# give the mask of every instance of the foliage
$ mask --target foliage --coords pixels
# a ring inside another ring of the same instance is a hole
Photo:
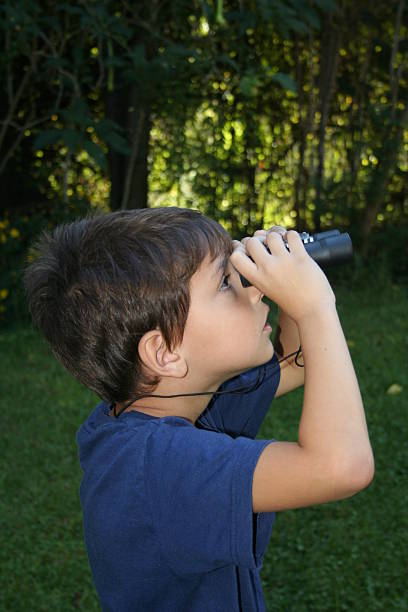
[[[376,461],[376,477],[368,489],[350,500],[278,514],[261,575],[269,612],[293,611],[406,610],[406,575],[408,543],[406,470],[407,404],[408,376],[400,357],[407,352],[407,294],[374,268],[369,274],[358,270],[334,285],[340,316],[357,373],[367,413],[368,424]],[[0,499],[1,533],[0,555],[2,570],[0,581],[0,609],[22,612],[28,610],[99,610],[84,547],[78,491],[80,476],[74,433],[98,400],[63,370],[40,338],[29,328],[19,326],[0,335],[0,371],[2,427],[0,433],[2,495]],[[302,396],[299,390],[273,402],[260,434],[261,438],[296,439]],[[399,384],[399,392],[391,394],[390,387]]]
[[[150,202],[163,201],[167,184],[172,186],[167,197],[184,205],[222,209],[220,216],[241,233],[277,216],[302,228],[359,223],[365,243],[374,225],[389,219],[403,188],[406,160],[407,87],[404,55],[407,26],[403,0],[396,4],[365,6],[350,2],[286,0],[271,3],[260,0],[243,3],[203,1],[189,6],[183,2],[139,3],[132,5],[119,1],[81,2],[74,7],[61,2],[36,5],[22,0],[4,4],[0,27],[7,28],[6,51],[0,63],[4,89],[3,164],[9,163],[16,146],[27,147],[27,138],[35,148],[50,148],[57,166],[70,170],[72,156],[83,150],[107,173],[121,194],[111,202],[113,206],[144,205],[134,194],[150,172]],[[115,156],[119,159],[126,172],[116,172]],[[63,175],[61,192],[66,196],[66,181]],[[399,213],[406,215],[405,197]]]
[[[22,214],[18,212],[11,215],[7,214],[0,219],[0,326],[4,327],[15,321],[29,321],[29,315],[22,285],[22,276],[24,268],[31,260],[30,247],[42,231],[51,229],[62,223],[71,221],[92,211],[92,209],[86,200],[70,201],[69,207],[64,202],[48,201],[44,202],[40,205],[33,207],[29,214]]]
[[[0,6],[0,26],[5,44],[0,59],[0,221],[23,232],[19,238],[3,232],[8,241],[0,245],[3,260],[1,306],[17,314],[16,276],[12,278],[11,266],[20,265],[36,229],[48,225],[52,206],[62,218],[71,218],[79,200],[106,211],[109,200],[111,209],[174,204],[198,208],[221,222],[237,238],[274,223],[311,231],[336,227],[350,232],[356,249],[367,261],[381,253],[388,261],[394,278],[407,278],[404,259],[408,206],[405,186],[408,166],[407,8],[403,0],[393,3],[358,3],[347,0],[208,1],[158,0],[128,3],[123,0],[82,0],[74,5],[62,1],[34,3],[24,0],[7,0]],[[46,201],[44,220],[37,218]]]
[[[408,223],[402,223],[396,224],[391,223],[383,224],[373,232],[372,238],[370,244],[370,250],[368,254],[372,259],[374,264],[380,265],[381,261],[385,269],[394,281],[402,284],[408,284],[408,266],[407,249]]]
[[[253,230],[263,222],[279,221],[287,225],[319,230],[328,227],[354,228],[363,252],[367,257],[369,237],[375,226],[407,217],[407,204],[404,186],[407,169],[408,133],[407,129],[408,97],[406,66],[403,53],[407,29],[406,16],[399,13],[400,5],[373,5],[369,10],[353,3],[344,2],[336,11],[333,5],[312,17],[307,11],[298,16],[295,27],[289,32],[259,4],[258,10],[235,12],[225,10],[224,36],[217,41],[222,57],[231,57],[231,65],[223,67],[209,79],[203,103],[189,115],[182,137],[178,130],[173,143],[171,135],[176,126],[173,117],[164,117],[152,133],[153,162],[150,178],[150,203],[163,202],[162,172],[174,177],[168,201],[214,209],[239,233]],[[217,39],[217,31],[209,29],[208,36]],[[303,3],[290,3],[299,8]]]

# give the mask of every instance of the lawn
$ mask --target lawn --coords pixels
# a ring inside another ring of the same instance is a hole
[[[407,479],[408,305],[407,290],[373,273],[362,275],[357,272],[346,277],[337,276],[333,281],[340,316],[359,379],[376,460],[376,478],[368,489],[351,499],[318,507],[280,513],[265,559],[262,577],[269,612],[275,611],[408,610],[408,496]],[[38,611],[99,610],[83,544],[78,489],[81,475],[77,459],[75,433],[98,399],[71,378],[54,359],[50,351],[34,331],[26,327],[3,331],[0,337],[0,349],[2,494],[0,500],[1,533],[0,552],[0,611]],[[299,390],[273,402],[260,436],[295,440],[303,393]]]

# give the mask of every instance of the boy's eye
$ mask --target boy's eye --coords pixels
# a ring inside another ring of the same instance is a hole
[[[224,275],[221,283],[220,290],[220,291],[224,291],[230,288],[229,281],[230,274],[226,274],[228,275]]]

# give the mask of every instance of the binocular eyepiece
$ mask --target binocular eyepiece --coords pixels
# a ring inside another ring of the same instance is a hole
[[[354,257],[352,243],[348,233],[342,233],[338,230],[334,229],[329,231],[318,233],[311,235],[305,231],[299,234],[307,252],[318,265],[323,268],[327,268],[335,265],[352,262]],[[241,281],[243,287],[248,287],[252,285],[244,276],[240,275]],[[287,250],[289,250],[287,243],[285,243]],[[267,246],[266,247],[269,253],[270,252]]]

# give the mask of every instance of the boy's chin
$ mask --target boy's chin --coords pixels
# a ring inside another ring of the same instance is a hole
[[[261,361],[257,364],[255,365],[262,365],[270,361],[272,358],[275,352],[272,342],[269,342],[269,344],[267,348]]]
[[[246,366],[242,367],[242,369],[238,370],[230,375],[229,378],[239,375],[247,371],[252,369],[263,365],[269,362],[272,358],[275,351],[271,342],[270,350],[266,351],[263,356],[261,356],[252,363],[250,363]]]

